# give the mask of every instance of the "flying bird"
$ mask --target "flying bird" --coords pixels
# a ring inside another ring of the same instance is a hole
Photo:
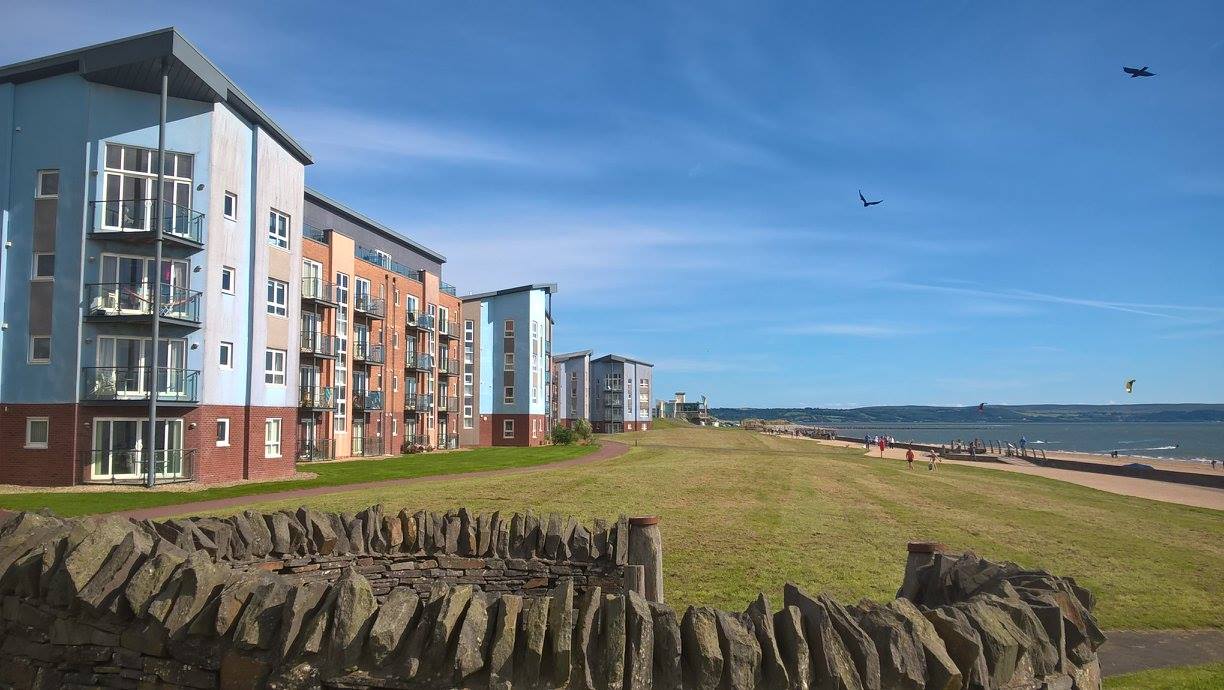
[[[1139,68],[1127,67],[1122,68],[1124,72],[1130,76],[1130,78],[1155,76],[1155,74],[1149,71],[1147,66]]]
[[[1133,392],[1133,386],[1135,382],[1135,379],[1131,379],[1126,381],[1125,386],[1125,391],[1129,394]]]
[[[882,203],[883,200],[869,201],[865,198],[860,188],[859,193],[859,197],[864,207],[868,207]]]

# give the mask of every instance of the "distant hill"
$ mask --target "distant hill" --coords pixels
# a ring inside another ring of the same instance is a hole
[[[920,423],[943,423],[966,424],[1039,422],[1045,423],[1106,422],[1148,423],[1153,422],[1224,422],[1224,404],[1187,404],[1088,405],[988,405],[980,413],[977,407],[881,406],[844,409],[822,408],[710,408],[711,415],[721,420],[736,421],[748,418],[788,421],[795,424],[824,425]]]

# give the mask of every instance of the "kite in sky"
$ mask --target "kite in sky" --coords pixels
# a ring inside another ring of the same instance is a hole
[[[1122,68],[1124,72],[1130,76],[1130,78],[1155,76],[1156,75],[1148,70],[1147,66],[1139,68],[1127,67]]]
[[[859,192],[859,196],[862,203],[865,208],[882,203],[883,200],[869,201],[867,200],[860,189]]]
[[[1133,386],[1135,382],[1135,379],[1131,379],[1126,381],[1125,386],[1125,391],[1129,394],[1133,392]]]

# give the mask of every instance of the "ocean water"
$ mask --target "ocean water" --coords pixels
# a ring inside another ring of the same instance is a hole
[[[1224,460],[1224,423],[1074,423],[1056,424],[1038,423],[967,425],[914,423],[892,426],[885,425],[877,427],[855,426],[837,427],[842,436],[889,435],[897,440],[927,443],[947,443],[955,439],[965,440],[978,439],[1017,443],[1022,436],[1026,438],[1030,448],[1108,454],[1115,450],[1124,455],[1203,462],[1213,459]]]

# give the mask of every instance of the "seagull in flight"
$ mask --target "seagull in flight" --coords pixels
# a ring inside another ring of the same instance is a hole
[[[1155,76],[1155,74],[1149,71],[1147,66],[1139,68],[1127,67],[1122,68],[1124,72],[1130,76],[1130,78]]]
[[[859,193],[859,197],[864,207],[868,207],[882,203],[883,200],[869,201],[865,198],[860,188]]]

